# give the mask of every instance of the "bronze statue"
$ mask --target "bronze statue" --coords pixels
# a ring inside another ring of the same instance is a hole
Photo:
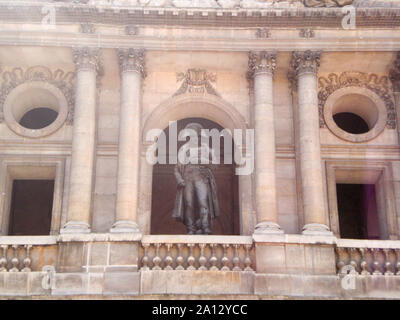
[[[178,184],[178,188],[175,203],[173,214],[173,218],[185,224],[187,228],[188,234],[211,234],[210,224],[211,220],[219,216],[220,212],[217,194],[217,187],[214,176],[209,166],[202,161],[201,155],[210,155],[211,151],[208,146],[201,144],[200,147],[192,148],[184,151],[185,160],[184,162],[188,164],[183,164],[178,159],[178,163],[175,167],[175,176]],[[197,123],[192,123],[187,125],[185,129],[194,129],[200,142],[202,126]],[[197,155],[197,161],[193,161],[193,154]]]

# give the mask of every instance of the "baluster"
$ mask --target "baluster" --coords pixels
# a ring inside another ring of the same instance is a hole
[[[206,245],[204,244],[199,244],[201,253],[200,252],[199,262],[199,266],[200,264],[199,270],[207,270],[206,263],[207,263],[207,259],[204,255],[204,249]]]
[[[149,262],[148,249],[150,245],[146,243],[144,245],[143,243],[144,253],[142,260],[142,265],[141,269],[144,271],[150,270],[149,269]]]
[[[153,259],[153,266],[152,270],[160,270],[162,269],[160,265],[161,265],[161,259],[159,255],[159,249],[161,245],[160,243],[156,243],[155,245],[156,249],[155,257]]]
[[[230,271],[229,264],[229,260],[227,256],[227,250],[229,246],[228,244],[223,244],[223,258],[221,259],[222,265],[221,271]]]
[[[371,274],[371,270],[368,263],[367,258],[368,249],[360,248],[361,256],[362,254],[362,259],[360,264],[361,268],[361,275],[369,275]]]
[[[379,259],[379,253],[380,249],[372,249],[373,251],[373,264],[374,270],[373,275],[382,275],[381,266]]]
[[[177,243],[178,251],[178,256],[176,260],[177,264],[175,270],[184,270],[184,265],[183,267],[184,261],[184,259],[182,255],[182,245],[180,242],[178,245]]]
[[[214,244],[211,244],[211,250],[212,250],[211,254],[210,263],[211,265],[210,270],[214,271],[218,271],[219,269],[217,265],[218,263],[218,259],[215,253],[215,247],[218,245]]]
[[[356,273],[360,273],[359,272],[358,264],[356,260],[357,250],[356,248],[350,248],[349,252],[350,262],[350,267],[351,265],[354,269]]]
[[[398,249],[396,250],[395,250],[397,261],[396,265],[397,271],[396,275],[400,275],[400,250]]]
[[[31,272],[31,268],[30,267],[32,262],[29,254],[30,250],[32,247],[32,245],[25,245],[26,256],[23,261],[24,267],[22,270],[22,272]]]
[[[17,256],[17,251],[19,246],[17,245],[12,245],[12,247],[14,251],[14,255],[12,259],[11,258],[12,268],[8,271],[13,272],[19,272],[18,266],[19,262],[19,260]]]
[[[164,270],[173,270],[172,266],[173,260],[170,249],[171,249],[171,244],[170,243],[166,244],[167,249],[167,253],[165,259],[164,258],[165,266]]]
[[[250,250],[252,246],[251,244],[247,244],[245,245],[246,253],[246,257],[244,261],[245,267],[244,271],[254,271],[251,267],[252,262],[250,256]]]
[[[240,259],[238,253],[238,246],[240,245],[236,244],[234,246],[234,257],[232,261],[233,261],[233,266],[234,264],[233,271],[241,271],[242,269],[240,267]]]
[[[7,264],[8,260],[7,259],[7,255],[8,245],[1,245],[2,251],[2,257],[0,259],[0,272],[7,272]]]
[[[394,271],[394,266],[392,263],[390,258],[391,254],[391,249],[383,249],[385,260],[385,268],[386,270],[384,274],[389,276],[394,275],[395,269]]]
[[[335,248],[337,259],[337,265],[336,263],[338,273],[340,273],[342,269],[345,265],[345,263],[343,259],[343,254],[346,250],[346,248],[335,247],[337,248]]]
[[[190,244],[192,243],[188,244],[189,251],[189,255],[187,259],[187,263],[188,265],[187,270],[196,270],[195,263],[195,257],[193,255],[193,250],[194,244]]]

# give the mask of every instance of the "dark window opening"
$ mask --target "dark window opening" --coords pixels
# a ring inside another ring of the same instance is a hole
[[[49,235],[50,233],[53,201],[54,185],[54,180],[14,180],[13,183],[11,209],[9,227],[9,235]]]
[[[22,126],[29,129],[41,129],[46,127],[55,121],[59,113],[49,108],[39,107],[41,108],[36,108],[29,111],[24,114],[19,123]]]
[[[347,132],[353,134],[360,134],[367,133],[370,129],[366,121],[359,116],[353,113],[345,112],[341,112],[343,113],[338,113],[333,116],[333,118],[338,127]]]
[[[356,239],[380,239],[378,210],[377,209],[376,194],[375,185],[363,184],[337,184],[337,194],[340,232],[341,238]]]

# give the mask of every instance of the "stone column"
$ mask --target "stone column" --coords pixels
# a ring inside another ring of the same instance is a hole
[[[297,76],[298,94],[298,119],[300,166],[304,221],[303,234],[316,235],[331,235],[327,222],[324,200],[322,167],[321,160],[320,134],[319,121],[317,75],[320,62],[320,52],[304,51],[306,52],[293,52],[291,64]]]
[[[283,233],[283,231],[278,224],[277,202],[276,195],[275,149],[274,109],[273,100],[273,76],[276,63],[276,54],[267,52],[253,53],[252,51],[249,56],[249,74],[254,80],[254,118],[255,140],[255,173],[256,203],[257,223],[254,231],[256,234]]]
[[[121,98],[120,121],[119,146],[117,188],[116,217],[116,222],[109,232],[122,233],[140,233],[137,222],[138,202],[139,166],[140,168],[140,147],[141,143],[140,139],[141,121],[141,89],[142,79],[145,75],[144,69],[145,55],[144,50],[126,49],[120,49],[118,53],[120,63],[121,79]]]
[[[70,178],[69,200],[67,216],[67,222],[61,230],[60,233],[90,233],[90,215],[91,211],[94,159],[95,151],[96,117],[96,79],[99,68],[99,49],[93,48],[73,48],[73,58],[76,65],[77,73],[76,93],[75,102],[73,132],[71,169]]]
[[[399,139],[399,145],[400,143],[400,52],[398,52],[397,55],[396,59],[394,63],[394,68],[390,70],[390,72],[389,76],[392,83],[394,97],[395,101],[396,115],[397,127]]]

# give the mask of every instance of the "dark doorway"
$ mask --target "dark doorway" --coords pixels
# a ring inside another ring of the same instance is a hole
[[[151,234],[188,234],[185,225],[173,219],[172,216],[177,190],[177,185],[174,173],[175,164],[156,164],[153,168],[152,199],[151,224]],[[235,173],[235,168],[234,164],[224,164],[224,141],[222,138],[220,143],[221,163],[216,169],[212,169],[216,181],[218,192],[218,197],[221,215],[212,221],[211,228],[212,234],[217,235],[240,235],[239,214],[238,176]],[[200,123],[206,129],[213,129],[224,130],[221,126],[214,122],[203,118],[188,118],[177,121],[177,129],[178,133],[188,124],[192,122]],[[164,129],[167,139],[167,146],[169,141],[168,128]],[[177,141],[178,150],[185,142]],[[168,153],[166,158],[168,162]]]
[[[377,206],[375,185],[365,184],[337,184],[337,194],[339,218],[340,234],[341,238],[356,239],[380,239],[379,228],[379,222]]]
[[[14,180],[13,182],[11,207],[9,229],[9,235],[50,235],[54,187],[54,180]]]

